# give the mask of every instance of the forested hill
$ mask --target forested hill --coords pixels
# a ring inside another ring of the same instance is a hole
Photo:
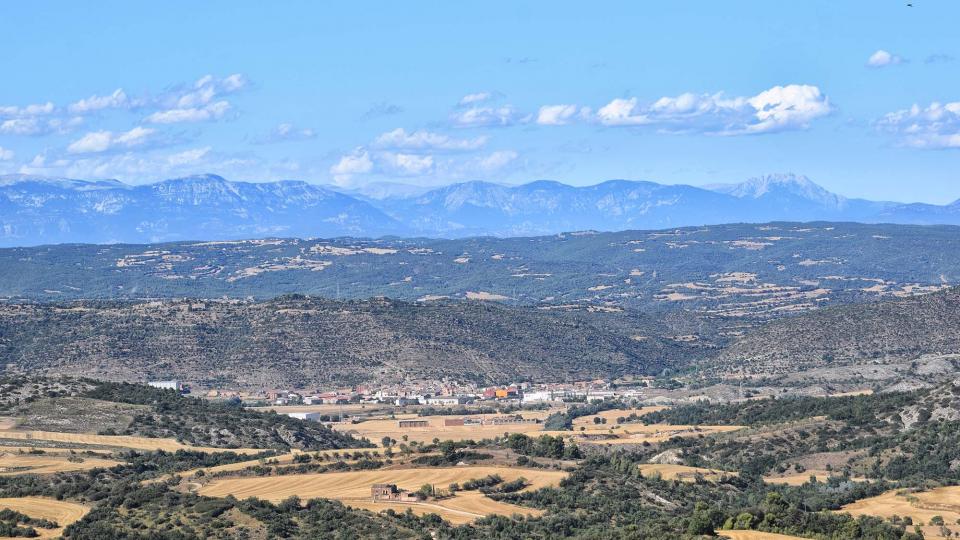
[[[85,302],[58,305],[0,304],[0,353],[9,371],[75,374],[107,379],[137,381],[174,378],[217,385],[263,387],[296,387],[377,380],[394,381],[420,378],[503,383],[520,379],[551,380],[578,380],[629,373],[659,373],[663,368],[702,354],[700,344],[658,337],[668,332],[651,318],[553,312],[476,302],[409,303],[384,299],[342,302],[298,297],[286,297],[264,302],[221,301]]]
[[[269,299],[284,294],[306,294],[331,298],[365,299],[376,296],[425,301],[441,297],[476,299],[547,308],[590,307],[652,311],[691,310],[722,318],[767,318],[806,311],[822,306],[918,294],[960,282],[960,226],[870,225],[820,222],[800,223],[737,224],[655,231],[588,232],[524,238],[474,238],[458,240],[404,239],[282,239],[221,242],[185,242],[144,245],[62,245],[0,250],[0,300],[59,301],[82,299],[214,298],[224,297]]]
[[[802,370],[820,366],[854,364],[881,364],[889,360],[915,359],[925,355],[934,357],[941,370],[952,373],[955,360],[960,360],[960,287],[937,293],[870,304],[833,307],[809,313],[802,316],[773,321],[757,328],[729,345],[710,363],[722,369],[738,370],[742,368],[751,373],[771,375],[777,372]]]

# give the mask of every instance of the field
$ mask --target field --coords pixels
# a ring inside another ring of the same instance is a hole
[[[377,483],[392,483],[403,489],[414,491],[427,483],[443,489],[452,484],[497,473],[507,482],[523,477],[530,483],[529,490],[556,485],[566,476],[564,472],[514,467],[477,466],[473,467],[421,468],[310,474],[268,477],[232,478],[216,480],[201,487],[197,494],[215,497],[234,496],[238,498],[256,497],[274,502],[279,502],[293,495],[306,499],[319,497],[339,500],[350,506],[377,511],[392,508],[403,511],[409,508],[418,514],[437,513],[454,523],[466,523],[490,514],[510,515],[515,513],[535,515],[539,511],[489,499],[478,492],[459,492],[452,498],[417,503],[373,502],[370,497],[371,485]]]
[[[875,497],[860,500],[843,507],[841,511],[857,516],[862,515],[870,515],[888,518],[894,516],[911,517],[915,524],[923,524],[922,529],[926,538],[945,538],[940,533],[940,526],[930,525],[930,520],[935,516],[941,516],[949,528],[956,529],[957,520],[960,519],[960,486],[937,488],[926,492],[908,493],[901,490],[892,490]]]
[[[20,498],[0,498],[0,508],[10,509],[38,519],[45,519],[56,522],[60,528],[54,529],[36,529],[40,538],[52,538],[59,537],[63,528],[84,517],[90,509],[85,506],[79,504],[47,498],[37,497],[24,497]]]
[[[717,533],[720,537],[727,538],[731,540],[795,540],[802,539],[799,537],[759,531],[733,530],[727,531],[717,531]]]
[[[737,475],[737,473],[712,469],[669,464],[641,464],[639,467],[644,476],[648,476],[659,475],[662,480],[678,480],[686,482],[694,482],[698,476],[702,476],[706,481],[716,482],[728,477]]]
[[[808,483],[812,475],[819,482],[827,482],[832,476],[841,476],[824,470],[809,470],[802,473],[776,476],[763,476],[764,481],[770,484],[774,484],[794,486],[798,486]],[[862,477],[851,477],[851,481],[863,482],[869,480]]]
[[[610,427],[617,424],[616,419],[620,417],[627,417],[632,413],[641,416],[645,414],[665,409],[667,407],[659,406],[650,406],[632,409],[618,409],[603,411],[596,414],[581,417],[574,419],[573,424],[575,430],[577,430],[582,426],[588,429],[599,426],[593,422],[595,417],[599,417],[607,420],[607,424],[602,424],[603,427]]]
[[[531,433],[542,431],[543,425],[539,423],[501,425],[444,426],[444,419],[468,418],[477,419],[504,415],[492,415],[446,416],[429,416],[417,417],[413,415],[397,415],[397,419],[378,419],[352,424],[348,423],[331,425],[335,430],[358,437],[367,437],[371,442],[378,443],[387,436],[402,442],[405,435],[408,441],[429,442],[436,438],[443,440],[477,440],[502,436],[506,433]],[[398,428],[398,419],[410,419],[425,420],[429,422],[429,427]],[[522,412],[523,418],[543,418],[542,411]],[[572,432],[563,432],[569,436]]]
[[[75,456],[71,458],[67,456],[55,455],[24,454],[0,452],[0,476],[13,476],[21,474],[47,474],[51,473],[86,470],[99,467],[104,468],[112,467],[121,464],[114,460],[84,456]]]
[[[137,450],[162,450],[172,452],[183,449],[212,453],[230,451],[242,454],[256,454],[263,450],[247,448],[231,449],[190,446],[171,439],[152,438],[132,436],[112,436],[89,434],[67,433],[44,431],[0,431],[0,439],[23,441],[29,441],[38,447],[49,446],[57,446],[50,443],[64,443],[78,445],[87,445],[126,448]]]
[[[611,445],[624,445],[660,442],[675,437],[686,437],[736,431],[744,427],[727,425],[717,426],[700,425],[638,424],[624,424],[620,426],[609,427],[577,428],[574,432],[566,431],[556,431],[544,432],[545,434],[571,436],[579,442],[587,442],[592,444]]]

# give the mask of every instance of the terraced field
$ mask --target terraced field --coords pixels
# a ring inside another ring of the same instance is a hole
[[[37,519],[44,519],[56,522],[60,526],[55,529],[36,529],[40,538],[54,538],[59,537],[65,527],[81,519],[89,512],[90,508],[80,504],[41,497],[23,497],[19,498],[0,498],[0,509],[8,509],[22,513]]]
[[[375,502],[370,499],[370,485],[377,483],[392,483],[403,489],[415,491],[425,484],[432,484],[438,488],[444,488],[453,483],[462,483],[468,480],[497,474],[507,482],[523,477],[529,482],[528,491],[556,485],[566,476],[565,472],[514,467],[478,466],[472,467],[418,468],[278,476],[272,477],[230,478],[216,480],[199,488],[198,494],[213,497],[232,495],[238,498],[256,497],[277,503],[296,494],[303,499],[326,498],[339,500],[350,506],[375,510],[395,509],[403,512],[408,508],[417,513],[438,513],[455,523],[466,523],[490,514],[511,515],[515,513],[535,515],[536,510],[494,501],[477,492],[459,492],[451,498],[427,501],[423,503]]]
[[[52,473],[87,470],[95,468],[107,468],[122,464],[115,460],[85,456],[73,456],[25,454],[0,452],[0,476],[14,476],[22,474],[48,474]]]
[[[264,451],[259,449],[247,448],[230,449],[193,446],[184,444],[172,439],[153,438],[132,436],[113,436],[90,434],[43,431],[0,431],[0,439],[23,441],[30,441],[31,445],[36,447],[55,446],[51,443],[63,443],[77,445],[90,445],[153,451],[160,450],[172,452],[183,449],[211,453],[230,451],[241,454],[256,454]]]
[[[840,511],[849,513],[855,516],[868,515],[889,518],[893,516],[910,517],[916,524],[920,524],[925,538],[948,538],[941,534],[940,526],[930,524],[930,520],[939,515],[949,527],[955,529],[960,517],[960,486],[939,487],[930,491],[911,493],[901,490],[891,490],[875,497],[860,500],[843,507]]]

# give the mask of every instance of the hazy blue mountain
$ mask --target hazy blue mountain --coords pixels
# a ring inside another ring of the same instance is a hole
[[[91,182],[23,176],[11,176],[0,178],[0,245],[23,245],[70,242],[106,243],[180,240],[187,239],[217,240],[273,236],[299,236],[380,235],[403,232],[403,226],[366,202],[319,186],[297,181],[262,183],[231,182],[213,174],[168,180],[153,184],[133,186],[110,180]]]
[[[0,177],[0,246],[74,242],[104,243],[125,242],[155,242],[190,239],[215,240],[266,237],[310,237],[412,235],[440,237],[541,235],[567,231],[647,229],[740,222],[797,221],[825,220],[917,224],[960,224],[960,202],[943,206],[848,199],[828,191],[803,176],[784,174],[755,178],[739,184],[698,187],[639,181],[613,180],[579,188],[544,179],[515,187],[478,181],[455,184],[430,190],[399,184],[384,183],[348,192],[298,181],[255,183],[230,181],[214,175],[194,176],[135,186],[112,180],[91,181],[18,175]]]

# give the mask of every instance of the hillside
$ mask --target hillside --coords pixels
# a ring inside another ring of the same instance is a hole
[[[334,431],[321,424],[278,415],[253,411],[234,405],[181,396],[178,392],[127,383],[112,383],[87,379],[20,376],[16,377],[0,377],[0,415],[14,420],[18,429],[75,433],[98,432],[102,434],[174,439],[185,444],[227,449],[244,448],[317,450],[369,446],[369,444]]]
[[[576,230],[615,230],[693,226],[735,222],[810,221],[818,220],[918,224],[960,224],[960,208],[956,205],[905,204],[849,199],[828,191],[801,175],[783,174],[758,177],[739,184],[705,187],[660,184],[646,181],[611,180],[583,187],[542,180],[512,187],[478,180],[426,190],[405,186],[371,186],[369,190],[343,191],[300,181],[238,182],[207,174],[166,180],[152,184],[132,185],[113,180],[92,181],[24,175],[0,175],[0,246],[22,246],[70,242],[109,243],[121,242],[136,243],[193,240],[228,240],[278,237],[417,235],[450,238],[489,235],[506,237],[551,234]]]
[[[341,302],[289,297],[259,303],[228,301],[82,302],[58,305],[0,304],[0,355],[11,372],[75,374],[113,380],[138,381],[177,378],[218,386],[291,387],[442,378],[490,383],[529,379],[552,381],[577,380],[628,373],[655,373],[681,360],[702,354],[704,346],[657,337],[668,332],[662,325],[641,317],[613,320],[601,314],[589,318],[577,313],[555,313],[472,302],[416,304],[387,300]]]
[[[954,372],[960,356],[960,287],[938,293],[877,303],[828,308],[796,317],[769,322],[731,343],[711,362],[727,370],[766,375],[829,366],[839,366],[855,364],[871,364],[879,366],[894,361],[911,361],[924,357],[918,375]]]
[[[416,239],[282,239],[218,242],[184,242],[142,245],[69,245],[0,249],[0,300],[57,301],[87,299],[218,298],[222,297],[267,299],[288,293],[360,300],[380,295],[414,302],[440,298],[493,300],[510,304],[556,309],[642,310],[648,312],[684,310],[727,320],[767,318],[803,312],[822,306],[919,294],[960,282],[960,227],[944,226],[868,225],[844,223],[770,223],[761,225],[737,224],[652,231],[588,232],[524,238]]]

